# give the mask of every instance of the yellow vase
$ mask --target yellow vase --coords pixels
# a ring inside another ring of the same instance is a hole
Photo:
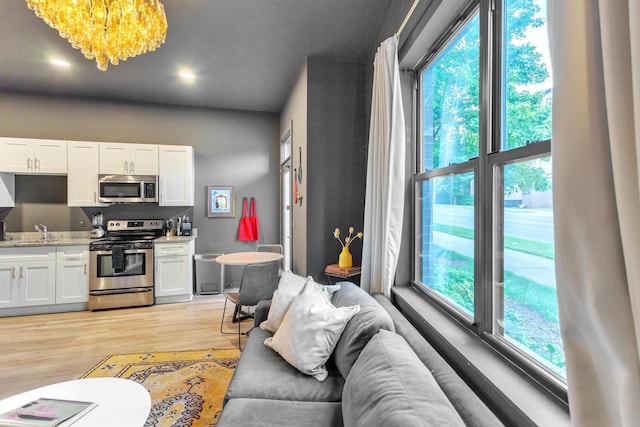
[[[343,247],[342,251],[339,256],[339,261],[338,263],[339,267],[344,268],[352,267],[353,263],[352,260],[352,256],[350,252],[348,247]]]

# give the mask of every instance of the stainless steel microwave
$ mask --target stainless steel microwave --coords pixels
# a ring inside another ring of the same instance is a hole
[[[99,202],[104,203],[154,203],[158,201],[158,176],[128,175],[99,175]]]

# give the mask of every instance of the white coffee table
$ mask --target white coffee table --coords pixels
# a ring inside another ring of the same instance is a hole
[[[119,378],[87,378],[53,384],[27,391],[0,401],[0,414],[39,398],[53,398],[97,402],[97,406],[73,424],[73,427],[142,427],[148,417],[151,406],[151,401],[148,391],[141,385],[133,381]]]

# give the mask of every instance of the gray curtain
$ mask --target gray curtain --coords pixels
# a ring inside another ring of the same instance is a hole
[[[377,51],[374,63],[374,74],[369,141],[365,203],[363,248],[361,282],[362,288],[370,292],[381,292],[388,296],[394,281],[400,248],[403,218],[405,183],[405,126],[402,102],[397,50],[399,40],[394,36],[384,41]]]
[[[554,86],[553,101],[553,149],[554,210],[557,286],[561,329],[565,351],[572,423],[577,426],[638,426],[640,413],[640,193],[639,176],[640,166],[640,3],[636,0],[594,0],[556,1],[548,0],[549,25]]]

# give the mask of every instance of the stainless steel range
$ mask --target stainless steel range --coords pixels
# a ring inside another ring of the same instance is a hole
[[[107,225],[107,238],[90,242],[89,310],[94,310],[123,307],[141,306],[154,304],[154,269],[153,240],[161,236],[163,229],[163,220],[110,220]]]

